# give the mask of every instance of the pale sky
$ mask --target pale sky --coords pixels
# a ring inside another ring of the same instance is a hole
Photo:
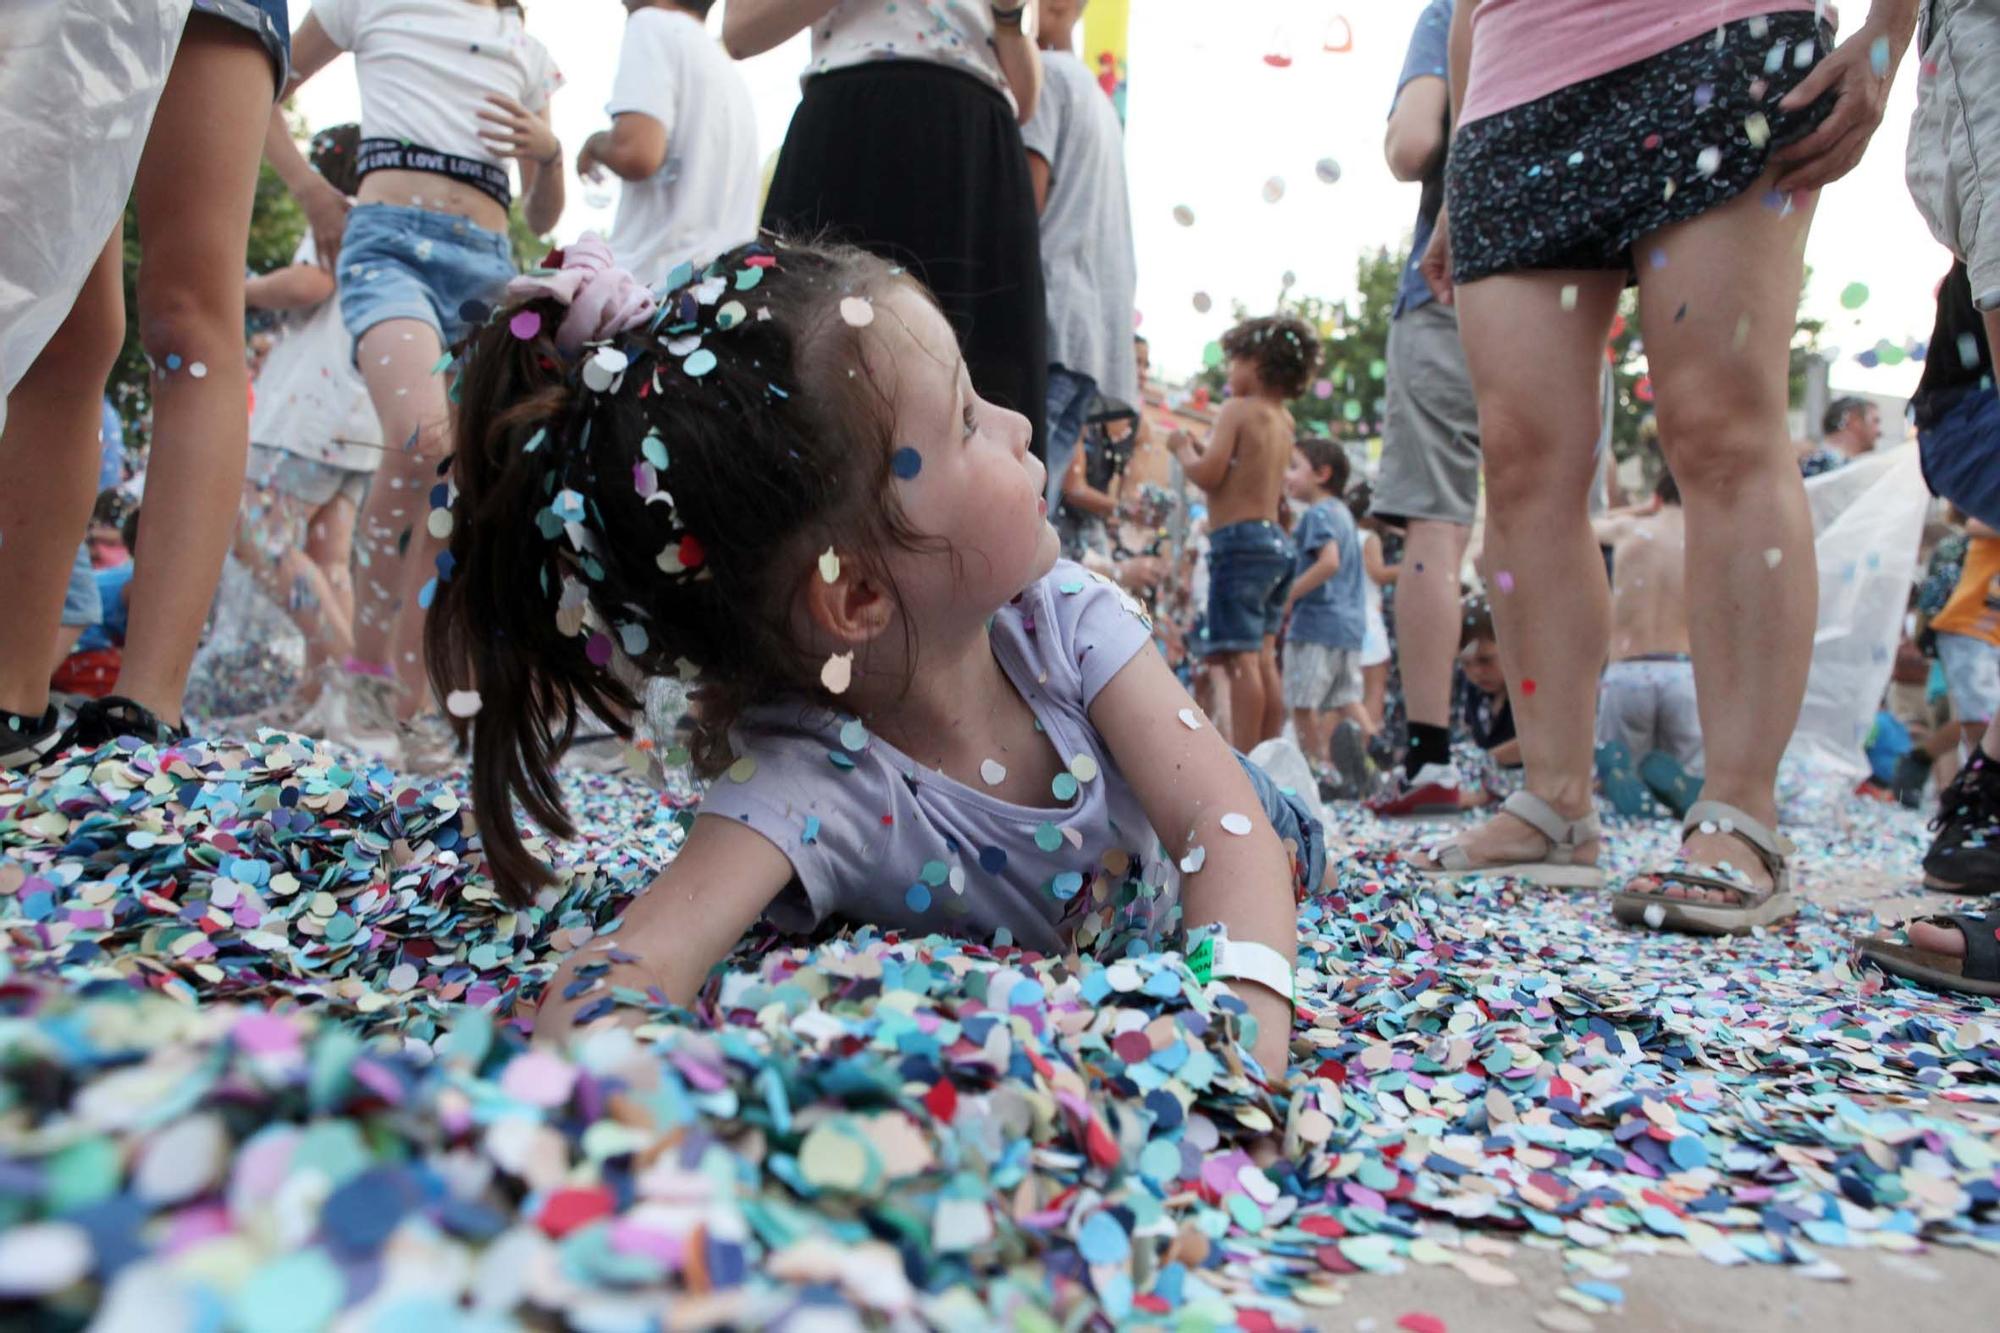
[[[1127,159],[1139,269],[1138,306],[1157,372],[1174,381],[1198,368],[1202,347],[1223,330],[1235,299],[1254,310],[1271,308],[1287,270],[1297,274],[1297,291],[1331,298],[1352,297],[1356,257],[1363,248],[1407,242],[1419,189],[1393,181],[1382,158],[1382,133],[1402,56],[1423,0],[1132,0]],[[1868,370],[1852,354],[1885,339],[1899,345],[1928,338],[1934,315],[1933,290],[1950,262],[1914,209],[1903,181],[1904,145],[1915,100],[1916,58],[1911,52],[1900,69],[1883,124],[1857,170],[1824,193],[1806,251],[1814,273],[1806,308],[1829,322],[1822,344],[1840,349],[1831,375],[1834,389],[1907,395],[1922,369],[1913,363]],[[602,125],[625,13],[617,0],[527,0],[528,29],[548,46],[568,80],[554,101],[554,124],[570,158],[585,136]],[[803,37],[739,65],[752,91],[763,153],[776,152],[798,99],[797,74],[808,58]],[[298,103],[313,128],[356,116],[358,107],[351,62],[342,59],[302,91]],[[616,196],[572,179],[558,239],[609,226]],[[1869,296],[1856,312],[1841,308],[1840,293],[1852,283],[1865,284]],[[1352,34],[1352,51],[1329,54],[1323,44],[1345,24]],[[1338,184],[1321,183],[1314,165],[1329,157],[1341,166]],[[1293,57],[1287,69],[1266,64],[1264,55],[1281,51]],[[1284,184],[1278,203],[1265,202],[1266,184],[1275,178]],[[1173,212],[1181,204],[1194,212],[1194,226],[1179,226]],[[1208,315],[1193,308],[1197,291],[1212,298]],[[720,4],[708,23],[719,34]]]

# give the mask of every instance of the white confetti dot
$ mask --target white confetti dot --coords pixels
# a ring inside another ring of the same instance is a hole
[[[1190,730],[1198,730],[1202,727],[1199,716],[1194,709],[1184,708],[1179,710],[1177,715],[1180,721]]]
[[[819,556],[818,567],[822,580],[829,584],[836,582],[840,576],[841,562],[834,549],[830,547]]]
[[[853,327],[865,327],[871,324],[875,316],[871,301],[860,297],[846,297],[838,305],[843,322]]]
[[[88,1233],[72,1222],[42,1222],[20,1225],[0,1233],[0,1297],[14,1298],[56,1293],[82,1280],[91,1269],[93,1249]]]
[[[1181,860],[1179,864],[1182,873],[1193,874],[1199,872],[1205,862],[1206,852],[1204,847],[1198,845],[1190,850]]]
[[[431,510],[426,525],[428,532],[435,538],[442,540],[448,538],[452,532],[454,524],[453,512],[445,507]]]
[[[609,346],[598,349],[582,367],[581,375],[586,386],[593,391],[601,393],[609,390],[629,364],[629,357],[621,350]]]
[[[1238,836],[1248,835],[1252,831],[1253,823],[1248,816],[1238,812],[1230,812],[1221,816],[1220,824],[1225,831]]]
[[[1721,159],[1721,153],[1719,148],[1710,146],[1701,150],[1696,159],[1697,170],[1704,176],[1713,176],[1719,168]]]
[[[1085,783],[1093,781],[1099,776],[1099,766],[1091,755],[1080,753],[1071,760],[1069,772],[1080,782]]]
[[[850,687],[852,676],[853,653],[833,654],[822,667],[821,676],[821,683],[831,694],[842,694]]]
[[[1561,289],[1560,296],[1561,308],[1565,311],[1572,311],[1576,309],[1578,298],[1578,287],[1574,284],[1566,284]]]
[[[1315,172],[1319,180],[1327,184],[1336,184],[1341,178],[1341,169],[1339,164],[1334,158],[1321,158],[1315,165]]]
[[[983,781],[990,786],[996,786],[1003,782],[1007,775],[1007,768],[996,760],[989,758],[982,761],[980,768],[980,774]]]
[[[1212,307],[1212,299],[1206,291],[1198,291],[1193,294],[1192,301],[1193,307],[1197,313],[1207,313]]]
[[[207,378],[208,368],[205,363],[197,361],[190,364],[189,371],[192,378],[199,379]]]
[[[1768,568],[1774,569],[1782,562],[1783,554],[1779,548],[1768,548],[1764,551],[1763,556]]]
[[[446,699],[446,709],[453,717],[468,718],[477,715],[482,706],[482,698],[477,690],[456,690],[449,693]]]
[[[1265,202],[1275,204],[1281,200],[1285,192],[1285,183],[1281,177],[1274,176],[1266,181],[1262,188],[1262,196]]]
[[[1657,930],[1663,925],[1665,918],[1665,911],[1663,906],[1657,903],[1647,905],[1643,913],[1643,920],[1649,928]]]
[[[1175,222],[1184,227],[1190,227],[1194,224],[1195,216],[1192,209],[1183,204],[1175,206],[1172,213]]]

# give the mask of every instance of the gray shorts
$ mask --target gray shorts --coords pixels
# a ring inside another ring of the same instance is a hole
[[[1284,650],[1283,679],[1284,704],[1287,708],[1326,711],[1361,702],[1363,692],[1360,649],[1340,649],[1320,644],[1287,639]]]
[[[318,510],[337,497],[346,498],[358,509],[365,499],[372,476],[370,472],[353,470],[302,457],[272,446],[252,445],[246,473],[247,479],[258,488],[275,491]]]
[[[1697,708],[1692,662],[1685,658],[1637,658],[1610,664],[1601,677],[1595,740],[1600,744],[1623,740],[1635,760],[1657,750],[1673,756],[1690,774],[1703,772],[1703,744]]]
[[[1983,311],[2000,310],[2000,153],[1993,151],[2000,142],[2000,11],[1982,0],[1934,0],[1929,7],[1928,40],[1920,56],[1925,76],[1918,78],[1918,102],[1907,147],[1906,178],[1916,204],[1936,238],[1966,262],[1975,303]]]
[[[1962,724],[1990,723],[2000,709],[2000,648],[1980,638],[1940,631],[1935,636],[1938,658],[1942,666],[1952,707],[1957,721]]]
[[[1384,445],[1372,510],[1389,521],[1434,520],[1469,526],[1474,522],[1479,493],[1480,453],[1477,410],[1454,310],[1433,300],[1392,321],[1387,346],[1388,380]]]

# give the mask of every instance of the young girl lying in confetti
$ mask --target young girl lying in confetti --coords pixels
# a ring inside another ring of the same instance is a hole
[[[1197,974],[1224,980],[1257,1022],[1252,1054],[1273,1078],[1283,1074],[1291,1027],[1296,895],[1318,885],[1326,857],[1319,823],[1228,747],[1170,673],[1139,610],[1116,586],[1058,558],[1028,420],[977,395],[948,321],[921,284],[858,249],[777,242],[745,245],[696,274],[683,264],[659,304],[589,236],[510,288],[511,302],[476,335],[464,370],[449,515],[450,544],[428,628],[434,688],[470,729],[473,792],[492,875],[508,900],[522,904],[551,878],[505,813],[513,801],[559,837],[573,832],[552,774],[582,708],[623,727],[640,677],[676,672],[696,688],[696,770],[712,780],[678,856],[630,907],[615,940],[575,954],[553,981],[539,1023],[543,1036],[608,1014],[611,986],[650,987],[685,1005],[758,917],[799,933],[851,923],[1060,953],[1172,943],[1178,928],[1218,924],[1214,946],[1189,953]]]

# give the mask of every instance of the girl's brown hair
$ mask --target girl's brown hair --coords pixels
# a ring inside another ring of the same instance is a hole
[[[506,900],[520,906],[552,876],[525,848],[511,804],[558,837],[574,836],[555,773],[584,709],[628,737],[642,678],[676,673],[696,683],[695,769],[711,777],[731,763],[727,731],[747,705],[790,695],[833,703],[792,632],[791,610],[816,553],[831,546],[880,577],[877,552],[923,545],[901,518],[890,482],[893,410],[867,373],[862,329],[840,317],[843,297],[878,298],[900,279],[880,259],[852,247],[775,241],[738,247],[668,293],[652,322],[567,358],[552,341],[567,308],[544,295],[501,309],[473,337],[462,373],[450,481],[451,535],[425,631],[430,677],[438,698],[476,690],[477,716],[454,723],[471,745],[473,795],[489,867]]]

